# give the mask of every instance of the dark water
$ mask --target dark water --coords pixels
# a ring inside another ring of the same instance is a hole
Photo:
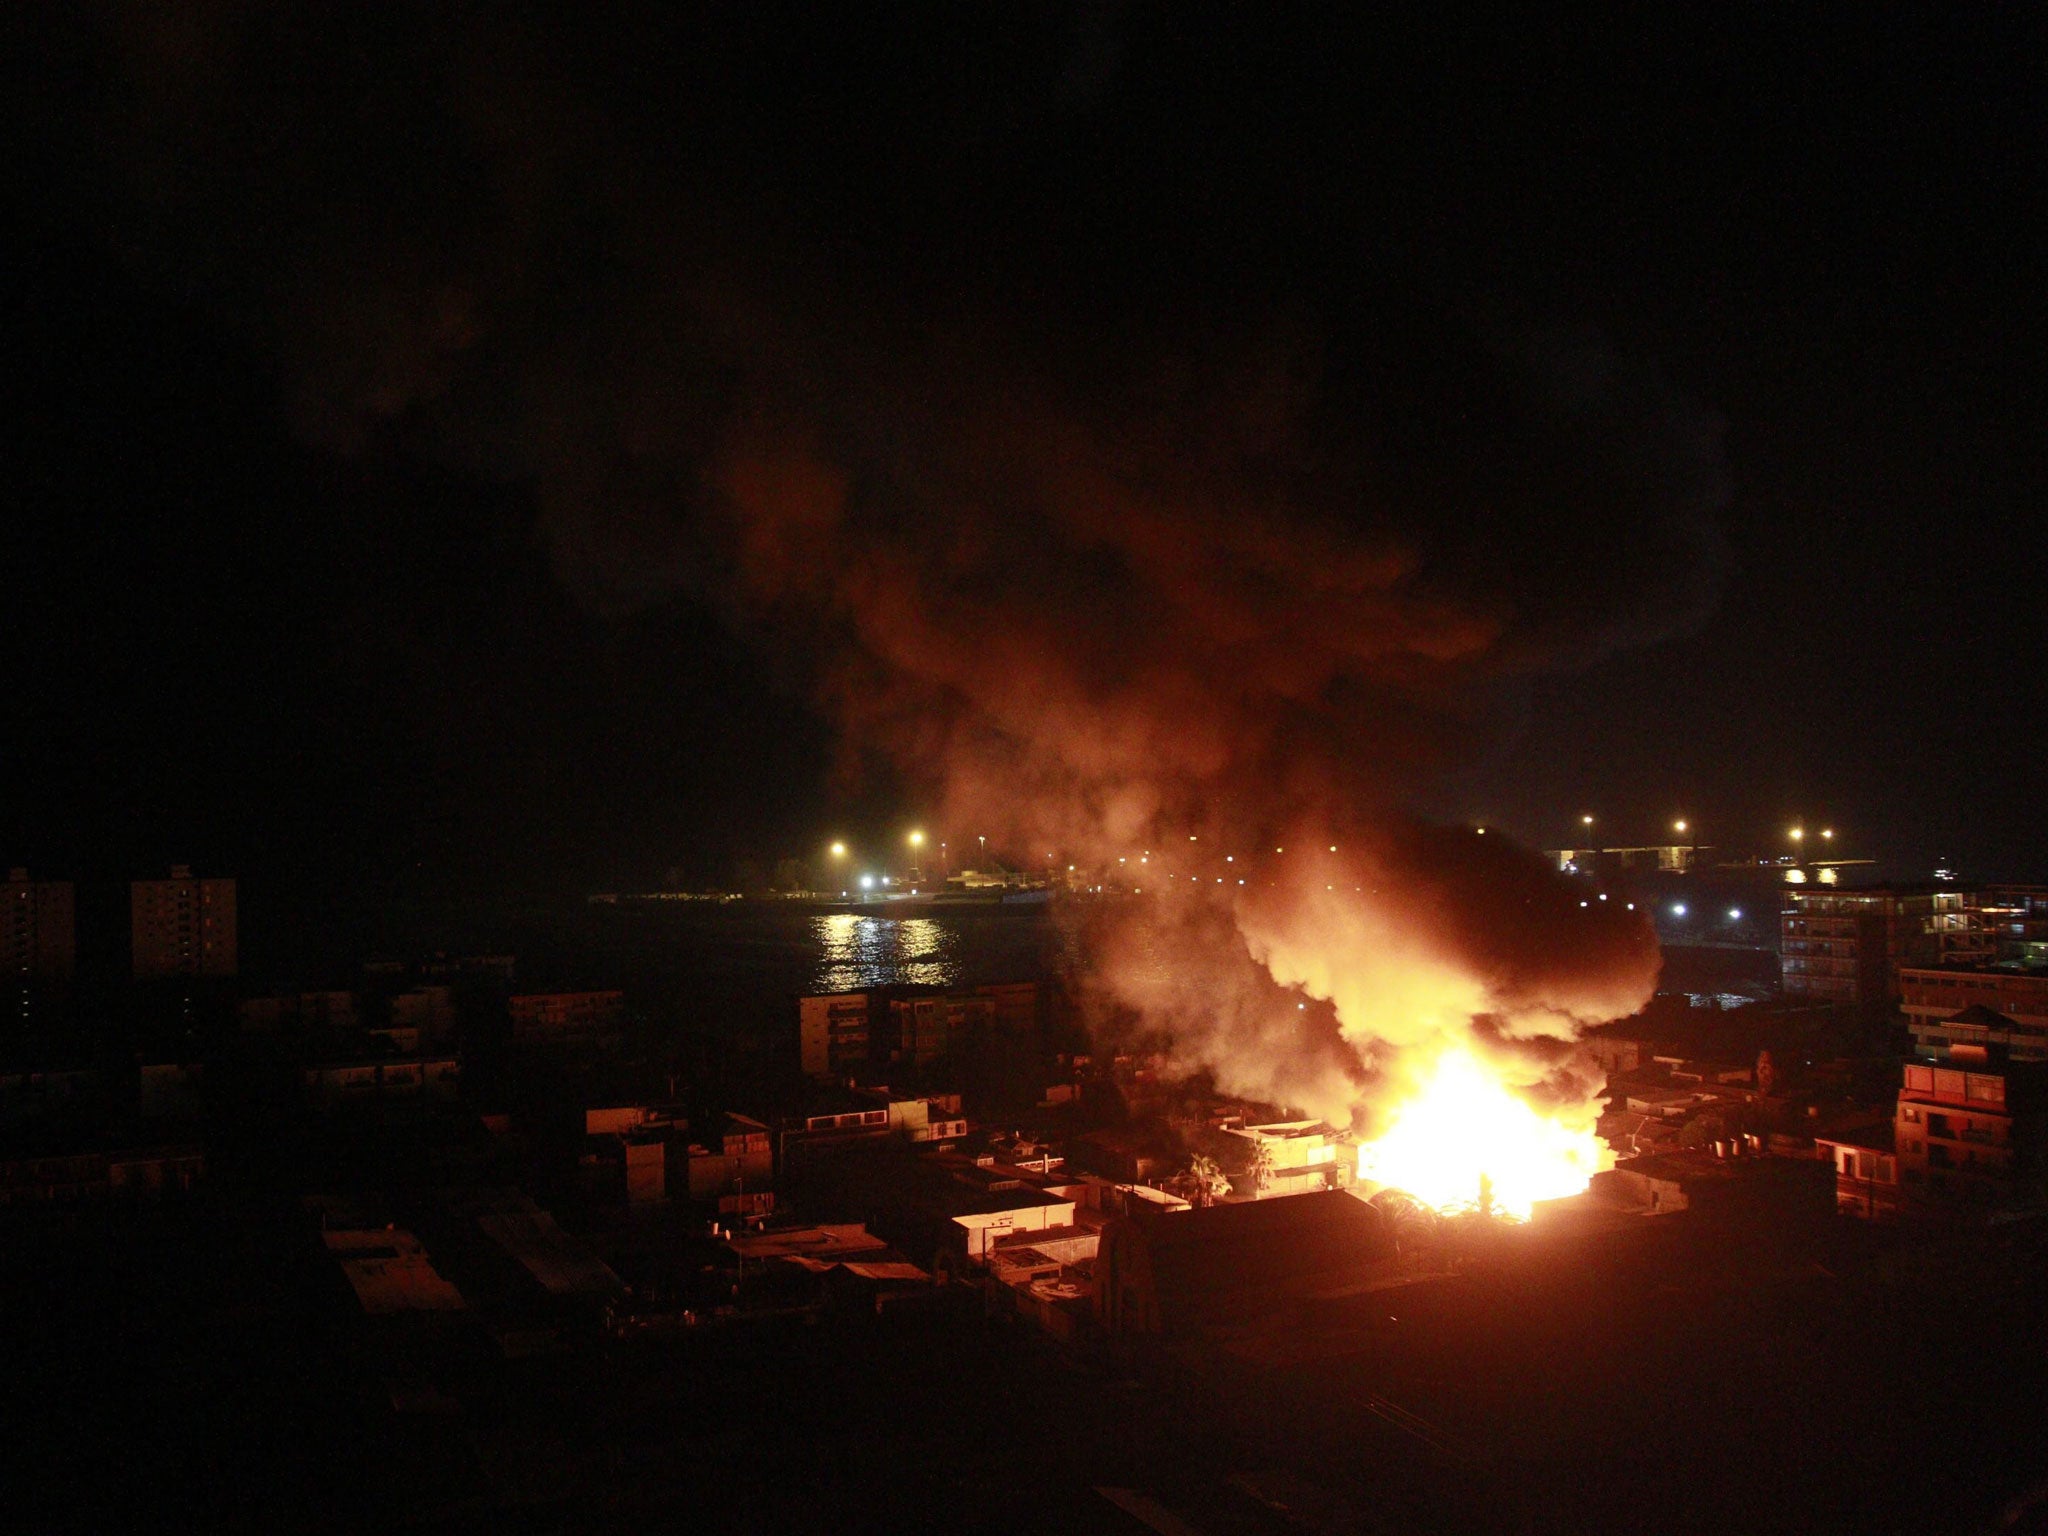
[[[1061,968],[1071,939],[1048,908],[956,908],[904,916],[817,912],[785,904],[754,902],[623,907],[575,905],[521,918],[504,940],[518,957],[521,986],[621,986],[642,1009],[721,1032],[723,1028],[792,1019],[797,996],[905,984],[956,986],[1046,978]],[[1659,991],[1752,997],[1775,990],[1777,957],[1764,951],[1667,946]]]
[[[1694,1006],[1730,1008],[1778,995],[1780,988],[1780,962],[1776,952],[1760,948],[1711,947],[1667,944],[1663,947],[1663,965],[1658,985],[1659,994],[1685,994],[1694,1000]]]
[[[1064,941],[1045,910],[958,909],[907,916],[822,913],[771,903],[679,904],[659,907],[591,907],[524,920],[510,936],[518,954],[521,984],[623,986],[638,1006],[712,1029],[794,1018],[794,998],[808,993],[859,990],[897,984],[962,986],[1045,978],[1057,965]]]

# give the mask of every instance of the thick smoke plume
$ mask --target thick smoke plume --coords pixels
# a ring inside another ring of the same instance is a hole
[[[1086,416],[1020,387],[1015,372],[929,371],[937,407],[867,401],[894,429],[828,453],[814,424],[753,431],[721,466],[729,529],[747,585],[774,613],[815,624],[824,635],[825,691],[852,744],[891,762],[937,795],[937,825],[986,835],[1014,863],[1104,872],[1152,901],[1087,927],[1102,1008],[1166,1033],[1183,1065],[1213,1069],[1221,1085],[1345,1121],[1383,1078],[1456,1045],[1476,1049],[1528,1084],[1582,1102],[1564,1046],[1582,1027],[1640,1007],[1656,978],[1657,952],[1643,917],[1581,901],[1531,853],[1471,828],[1430,827],[1403,812],[1400,799],[1466,734],[1483,688],[1530,655],[1511,604],[1457,587],[1371,498],[1369,476],[1328,470],[1328,446],[1297,438],[1315,403],[1276,400],[1270,382],[1240,361],[1210,360],[1206,396],[1178,399],[1169,421],[1095,402]]]
[[[572,40],[457,21],[432,40],[394,39],[339,13],[331,40],[226,11],[206,22],[135,19],[105,40],[129,85],[94,107],[94,196],[135,258],[224,309],[272,349],[290,412],[310,439],[337,449],[419,454],[528,489],[562,579],[601,612],[690,589],[793,658],[841,729],[848,774],[884,767],[924,795],[928,822],[1019,862],[1108,870],[1148,898],[1088,927],[1099,1013],[1169,1034],[1179,1059],[1233,1088],[1341,1119],[1442,1045],[1467,1044],[1559,1102],[1584,1102],[1568,1042],[1646,1000],[1658,961],[1645,919],[1579,899],[1505,837],[1427,824],[1404,809],[1431,775],[1484,741],[1503,685],[1684,629],[1713,601],[1722,474],[1713,425],[1597,341],[1383,275],[1398,261],[1322,262],[1247,290],[1224,265],[1190,277],[1180,267],[1251,229],[1205,236],[1208,205],[1060,223],[1067,145],[1142,140],[1148,120],[1116,95],[1128,50],[1090,44],[1088,71],[1054,48],[1039,81],[1009,81],[987,119],[906,66],[899,110],[849,91],[832,59],[801,62],[734,23],[681,38],[658,91],[605,93],[631,72],[577,25]]]

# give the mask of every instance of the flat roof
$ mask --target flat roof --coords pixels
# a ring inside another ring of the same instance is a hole
[[[1849,1146],[1856,1149],[1890,1153],[1896,1151],[1896,1124],[1889,1120],[1828,1135],[1817,1134],[1813,1137],[1817,1145]]]
[[[366,1314],[385,1315],[407,1311],[450,1311],[463,1309],[466,1303],[458,1289],[435,1271],[416,1235],[403,1229],[392,1227],[366,1230],[328,1230],[322,1234],[326,1247],[336,1258]]]
[[[818,1225],[778,1230],[735,1234],[729,1241],[733,1251],[748,1258],[795,1257],[838,1257],[883,1250],[888,1246],[882,1239],[871,1234],[861,1222]]]

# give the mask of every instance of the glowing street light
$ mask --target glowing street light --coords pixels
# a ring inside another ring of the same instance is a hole
[[[1683,903],[1674,903],[1671,909],[1673,915],[1679,917],[1684,917],[1687,913],[1687,906]]]
[[[1803,842],[1804,834],[1803,828],[1795,827],[1790,830],[1789,834],[1790,840],[1796,844]]]
[[[1685,834],[1688,830],[1688,822],[1684,819],[1680,819],[1674,822],[1674,831],[1681,835]]]
[[[1821,837],[1825,840],[1831,840],[1834,835],[1832,828],[1824,828],[1821,832]]]
[[[925,834],[920,830],[912,830],[907,837],[907,842],[911,848],[921,848],[925,841]]]
[[[834,859],[843,859],[847,857],[848,851],[846,844],[842,841],[835,841],[830,845],[829,852]]]
[[[1740,908],[1731,908],[1728,912],[1729,920],[1738,921],[1742,919],[1742,912]]]

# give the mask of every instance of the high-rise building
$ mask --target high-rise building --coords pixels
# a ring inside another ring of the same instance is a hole
[[[1845,1004],[1881,1004],[1898,998],[1900,966],[1935,963],[1946,948],[1959,950],[1975,941],[1965,920],[1974,895],[1954,889],[1875,887],[1855,889],[1804,889],[1792,892],[1781,920],[1781,977],[1786,995]]]
[[[11,868],[0,894],[0,977],[16,985],[70,980],[75,964],[74,893],[71,882],[33,881],[25,868]]]
[[[180,977],[233,977],[237,972],[236,882],[232,879],[194,877],[188,865],[174,865],[167,880],[136,880],[131,886],[133,975],[140,981]]]

